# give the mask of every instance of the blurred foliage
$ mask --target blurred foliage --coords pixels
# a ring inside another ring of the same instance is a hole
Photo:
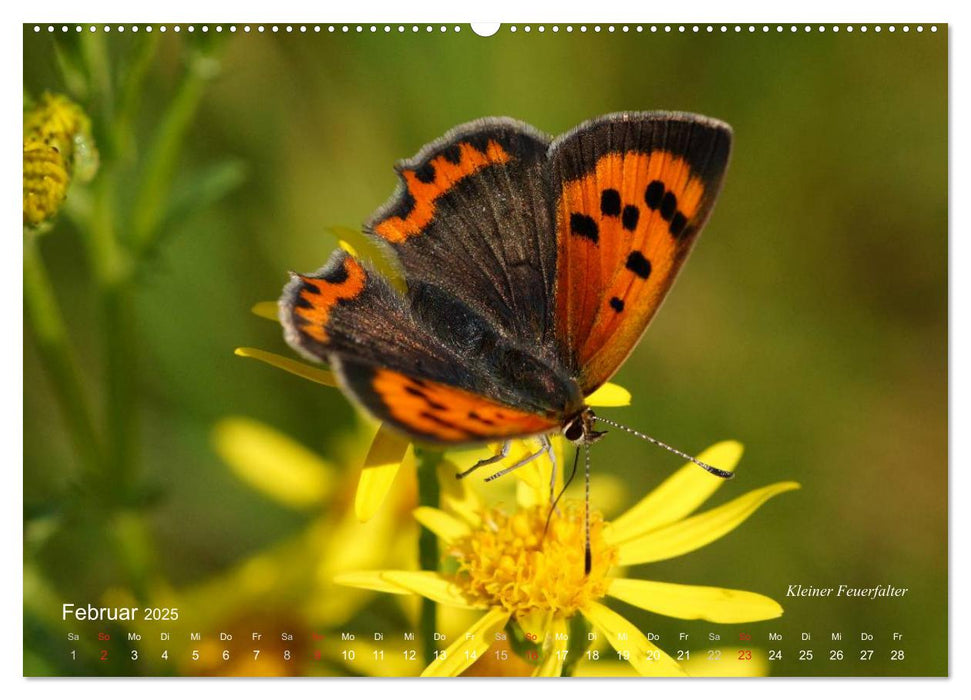
[[[314,270],[337,243],[329,227],[356,228],[395,188],[391,165],[458,123],[486,115],[510,115],[557,134],[597,114],[624,109],[684,109],[723,118],[735,127],[735,151],[720,202],[684,273],[640,346],[616,378],[633,393],[633,405],[608,414],[690,452],[729,436],[747,444],[746,472],[720,495],[727,500],[749,485],[790,477],[803,483],[803,491],[697,557],[644,567],[637,575],[758,590],[778,599],[787,610],[782,620],[747,627],[755,636],[779,630],[793,649],[798,632],[873,632],[887,649],[891,630],[904,633],[909,661],[903,670],[885,657],[839,667],[850,673],[946,673],[947,664],[947,32],[690,34],[500,33],[486,40],[468,32],[223,35],[40,33],[24,28],[25,94],[64,93],[87,112],[103,164],[89,186],[72,188],[51,233],[25,244],[25,264],[34,244],[63,324],[60,335],[43,335],[27,313],[24,355],[25,652],[28,672],[78,672],[64,657],[59,601],[97,602],[119,585],[139,599],[163,583],[180,590],[194,588],[311,528],[318,515],[287,507],[252,489],[220,460],[209,439],[214,425],[229,414],[256,419],[297,439],[332,464],[354,471],[364,456],[344,443],[356,429],[354,410],[338,392],[232,356],[242,343],[288,354],[277,325],[248,313],[253,304],[277,297],[289,269]],[[677,465],[668,454],[615,434],[594,449],[594,470],[615,475],[635,494],[647,492]],[[908,586],[907,598],[876,601],[785,599],[787,584],[831,584]],[[357,629],[399,629],[408,624],[392,603],[380,600],[344,626]],[[629,607],[622,612],[642,629],[700,639],[708,625],[661,620]],[[69,365],[51,370],[49,338],[71,349]],[[771,667],[773,674],[807,672],[791,655]],[[88,415],[71,414],[77,393]],[[75,376],[77,386],[64,393],[62,377]],[[811,673],[840,671],[818,662]]]

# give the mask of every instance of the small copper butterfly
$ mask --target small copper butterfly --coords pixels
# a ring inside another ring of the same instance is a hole
[[[580,447],[599,439],[598,421],[629,431],[690,459],[688,455],[593,413],[584,400],[619,369],[659,308],[713,208],[729,160],[732,132],[727,124],[704,116],[675,112],[630,112],[599,116],[554,139],[524,123],[506,118],[483,118],[457,127],[396,166],[401,184],[365,225],[366,232],[385,243],[404,272],[407,290],[403,295],[366,263],[340,249],[314,274],[293,276],[279,303],[286,341],[305,356],[331,364],[346,394],[382,421],[422,442],[450,445],[503,441],[523,436],[541,436],[542,451],[550,452],[549,434],[559,432]],[[730,474],[702,463],[711,472],[727,478]],[[499,460],[504,452],[465,472]],[[527,459],[490,477],[523,466]]]

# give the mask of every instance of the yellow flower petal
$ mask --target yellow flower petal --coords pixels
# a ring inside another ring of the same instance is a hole
[[[528,509],[538,505],[542,505],[545,501],[540,495],[540,491],[536,488],[525,481],[517,481],[516,486],[516,502],[520,509]]]
[[[550,485],[554,463],[549,454],[545,453],[528,466],[516,472],[521,475],[517,484],[516,501],[520,508],[530,508],[536,506],[547,506],[550,502],[551,491]],[[573,463],[574,453],[573,445],[569,443],[561,436],[551,434],[550,438],[555,458],[556,475],[552,493],[553,499],[560,493]],[[540,443],[535,440],[535,447],[530,451],[534,452],[540,448]]]
[[[621,654],[627,654],[624,658],[643,676],[685,676],[685,672],[676,661],[649,641],[639,629],[623,617],[609,608],[599,603],[591,601],[580,610],[588,620],[602,633],[606,636],[611,645]]]
[[[723,536],[741,524],[765,502],[776,495],[799,488],[799,484],[794,482],[781,482],[748,493],[723,505],[700,514],[653,531],[619,545],[619,564],[625,566],[669,559],[700,548]]]
[[[547,636],[544,642],[544,655],[543,662],[533,673],[534,677],[560,677],[567,657],[569,642],[567,624],[564,618],[558,616],[553,618],[547,630]]]
[[[478,527],[481,521],[480,513],[482,509],[481,501],[473,490],[467,486],[469,480],[465,479],[461,480],[456,478],[458,470],[455,464],[449,460],[444,459],[439,462],[437,469],[437,476],[440,486],[440,500],[442,507],[446,510],[456,514],[472,527]]]
[[[630,488],[629,481],[614,474],[608,474],[601,471],[594,471],[591,475],[590,489],[591,495],[595,502],[596,509],[609,519],[611,515],[620,511],[630,494]],[[564,493],[560,503],[573,499],[583,501],[585,485],[582,477],[578,475]],[[572,465],[572,461],[566,465],[567,475]]]
[[[436,508],[422,506],[413,511],[415,519],[445,542],[450,543],[471,533],[471,529],[468,524]]]
[[[338,246],[356,258],[364,258],[396,288],[403,291],[405,287],[400,269],[391,262],[385,252],[376,242],[367,235],[357,229],[341,226],[333,226],[324,230],[338,239]]]
[[[761,677],[769,675],[769,665],[768,656],[765,650],[754,648],[724,647],[694,651],[690,658],[681,664],[689,676],[696,677]],[[740,654],[740,652],[751,652],[751,658],[747,653]]]
[[[286,565],[279,569],[279,574],[295,581],[304,580],[306,586],[316,586],[317,593],[311,597],[305,614],[326,627],[336,627],[345,623],[372,599],[373,588],[395,593],[411,593],[405,589],[389,591],[384,587],[372,586],[357,586],[358,590],[334,586],[335,575],[346,572],[368,572],[376,568],[409,569],[417,565],[417,556],[389,556],[415,553],[417,543],[417,523],[400,523],[401,514],[396,519],[389,509],[384,509],[367,524],[360,523],[352,512],[345,512],[335,517],[321,518],[312,525],[313,537],[301,542],[302,550],[293,552],[293,556],[308,558],[305,553],[312,552],[313,576],[302,576],[294,572],[282,573],[294,567]],[[414,596],[406,595],[393,602],[411,606],[416,600]]]
[[[254,348],[241,347],[234,350],[237,356],[256,359],[295,375],[326,386],[337,387],[338,383],[333,372],[319,368],[273,353]]]
[[[516,475],[519,481],[517,485],[517,503],[522,509],[549,503],[550,483],[552,478],[553,462],[549,454],[545,452],[526,465],[511,473]],[[539,451],[542,447],[540,441],[536,439],[514,441],[508,458],[502,463],[503,467],[511,466],[522,459]],[[562,441],[556,436],[551,436],[553,443],[553,449],[557,461],[556,466],[557,470],[554,488],[554,494],[562,487],[564,471]]]
[[[264,301],[257,303],[251,307],[251,312],[260,317],[272,321],[279,322],[278,308],[278,303],[275,301]]]
[[[382,426],[378,429],[365,459],[355,498],[355,513],[360,521],[365,522],[374,515],[383,503],[406,456],[411,455],[409,439]]]
[[[511,615],[500,608],[493,608],[483,616],[444,651],[440,651],[437,657],[422,673],[422,677],[456,677],[476,662],[481,655],[487,651],[495,639],[495,633],[503,628]]]
[[[219,420],[212,433],[215,450],[236,475],[253,487],[288,506],[303,508],[319,504],[333,489],[336,471],[333,466],[290,438],[259,422],[241,417]]]
[[[677,521],[693,512],[726,481],[707,472],[694,463],[689,462],[624,514],[613,520],[607,537],[610,544],[619,544],[651,530]],[[709,447],[696,457],[700,460],[727,471],[733,471],[741,458],[743,451],[741,443],[734,441],[724,441]]]
[[[333,581],[340,585],[393,594],[407,595],[412,593],[411,589],[393,583],[385,579],[382,571],[358,571],[342,573],[334,577]]]
[[[382,578],[389,583],[405,588],[416,594],[442,604],[466,608],[486,608],[484,604],[475,603],[466,598],[460,587],[456,585],[449,579],[435,572],[425,571],[382,571]]]
[[[783,608],[772,599],[756,593],[715,587],[683,585],[650,581],[618,578],[611,582],[607,591],[608,595],[645,610],[666,616],[689,620],[699,619],[724,624],[754,622],[776,618],[782,615]]]
[[[527,438],[511,441],[507,457],[498,463],[492,470],[493,472],[510,467],[522,460],[536,453],[542,448],[537,439]],[[527,465],[515,470],[511,474],[537,489],[544,480],[548,485],[549,470],[544,475],[537,468],[538,462],[547,461],[545,457],[538,457]]]
[[[621,386],[608,382],[603,385],[585,398],[585,403],[590,406],[595,407],[622,407],[631,405],[631,395],[629,391]]]

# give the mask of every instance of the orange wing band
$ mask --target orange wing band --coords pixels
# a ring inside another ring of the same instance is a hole
[[[543,416],[503,406],[470,392],[428,380],[421,380],[390,370],[381,368],[375,371],[371,388],[382,400],[395,421],[412,432],[428,436],[437,441],[458,443],[543,433],[558,427],[556,422]]]
[[[401,175],[413,205],[406,215],[389,217],[376,225],[374,231],[390,243],[397,244],[405,242],[409,237],[420,234],[435,216],[437,198],[446,193],[460,181],[493,164],[501,164],[510,160],[511,156],[495,140],[489,140],[483,152],[468,142],[460,142],[428,161],[419,168],[402,170]]]
[[[326,278],[299,276],[303,284],[300,289],[293,312],[303,321],[301,331],[318,341],[325,344],[328,340],[326,327],[333,308],[340,301],[353,299],[364,290],[367,279],[367,275],[361,264],[348,255],[343,261],[343,266]]]

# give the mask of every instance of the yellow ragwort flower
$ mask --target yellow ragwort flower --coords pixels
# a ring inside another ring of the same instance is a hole
[[[422,672],[427,676],[460,675],[481,657],[513,622],[540,646],[533,675],[560,676],[570,652],[570,620],[579,613],[592,625],[594,638],[603,637],[616,651],[618,658],[642,675],[661,676],[684,675],[688,672],[622,616],[603,603],[604,598],[613,598],[654,613],[682,619],[701,619],[718,623],[748,623],[781,616],[781,605],[761,594],[718,587],[684,585],[623,577],[622,567],[670,559],[700,548],[732,531],[773,496],[800,487],[796,482],[783,482],[757,489],[700,514],[692,514],[724,482],[689,463],[620,517],[607,523],[598,512],[590,511],[592,570],[584,576],[584,504],[568,501],[554,513],[546,530],[551,462],[547,461],[517,471],[521,481],[515,510],[483,506],[465,486],[448,498],[444,508],[418,507],[414,517],[443,541],[443,549],[456,565],[453,572],[387,570],[350,572],[335,578],[344,585],[397,594],[418,594],[444,605],[486,611]],[[731,472],[743,453],[739,442],[718,443],[697,457]],[[451,472],[439,476],[454,483],[454,466]]]
[[[277,504],[311,516],[303,529],[185,587],[175,587],[156,579],[147,593],[152,607],[179,609],[179,618],[168,623],[171,639],[188,639],[190,633],[200,632],[195,655],[178,655],[179,670],[196,675],[246,676],[371,675],[417,675],[422,665],[403,656],[403,643],[388,639],[379,664],[366,641],[333,645],[333,631],[341,629],[372,602],[375,592],[335,585],[334,576],[344,570],[384,565],[390,556],[397,560],[396,567],[416,566],[418,528],[411,514],[417,502],[417,485],[413,477],[400,483],[386,507],[367,523],[360,523],[353,511],[354,476],[292,438],[266,424],[240,415],[220,419],[212,429],[212,447],[234,476]],[[156,622],[138,619],[129,624],[142,637],[137,648],[147,673],[166,673],[172,643],[160,638]],[[333,446],[338,456],[371,439],[370,428],[362,425]],[[102,601],[105,605],[123,607],[138,605],[131,591],[112,589]],[[418,600],[403,598],[399,600],[405,619],[418,618]],[[353,661],[340,652],[354,650]]]
[[[23,224],[36,226],[54,217],[64,202],[72,177],[82,181],[90,180],[97,168],[98,158],[92,141],[90,121],[82,109],[64,96],[45,93],[34,107],[24,113],[23,134]]]

